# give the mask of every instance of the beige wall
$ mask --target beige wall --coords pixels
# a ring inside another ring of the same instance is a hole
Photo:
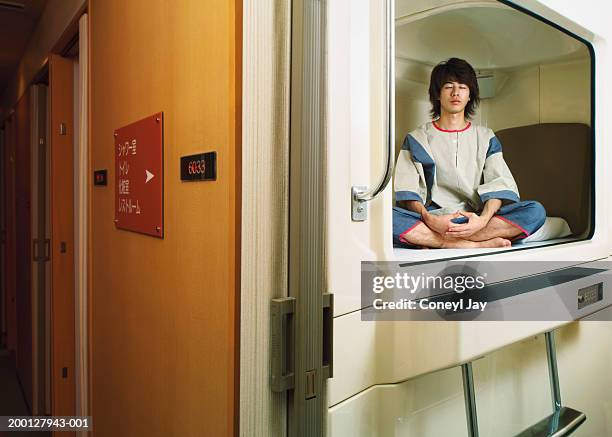
[[[361,437],[376,435],[384,436],[399,435],[426,437],[451,436],[467,436],[467,429],[461,370],[459,366],[395,384],[382,385],[364,392],[329,409],[328,434],[334,437]],[[473,367],[479,430],[482,436],[513,436],[552,413],[552,407],[544,335],[538,335],[489,354],[473,362]],[[612,322],[581,321],[569,324],[555,331],[562,404],[584,412],[588,419],[572,436],[610,436],[612,431],[612,375],[608,370],[612,364],[612,344],[609,340],[612,330]],[[612,310],[602,310],[601,320],[609,320]],[[508,329],[512,329],[513,324],[509,322]]]
[[[590,112],[591,99],[584,96],[590,96],[591,83],[590,78],[590,60],[585,60],[549,65],[541,65],[540,71],[541,115],[541,122],[545,123],[556,122],[580,122],[591,125]]]
[[[414,128],[425,123],[431,119],[429,112],[431,108],[428,95],[428,90],[429,82],[432,66],[405,59],[398,58],[396,61],[395,124],[395,149],[397,154],[406,135]]]
[[[57,43],[69,25],[84,7],[88,1],[85,0],[48,0],[42,15],[29,41],[16,73],[13,79],[5,90],[0,90],[2,94],[0,101],[0,120],[4,119],[6,112],[17,102],[33,79],[45,63],[49,54]]]
[[[483,101],[481,113],[484,122],[494,130],[539,123],[570,122],[576,122],[590,124],[590,60],[578,60],[568,62],[545,64],[509,73],[507,81],[497,96],[493,99]]]
[[[480,122],[494,130],[511,127],[532,125],[537,123],[541,120],[540,87],[539,67],[535,66],[510,72],[502,88],[494,98],[482,100],[479,110]]]
[[[91,189],[91,263],[90,278],[92,411],[96,436],[233,436],[236,422],[237,310],[239,283],[240,224],[241,18],[241,1],[185,0],[178,2],[167,0],[130,1],[116,0],[91,0],[90,5],[91,169],[109,169],[109,185]],[[160,111],[164,111],[164,240],[114,228],[114,130]],[[204,151],[217,151],[217,180],[213,182],[180,182],[179,157]]]
[[[501,79],[498,92],[494,98],[482,100],[474,119],[475,123],[487,126],[495,131],[507,128],[541,123],[564,122],[577,122],[590,124],[590,60],[584,59],[564,62],[544,64],[498,73]],[[399,59],[396,63],[396,148],[400,145],[407,133],[429,119],[428,112],[430,107],[428,96],[429,75],[433,67],[411,61]]]

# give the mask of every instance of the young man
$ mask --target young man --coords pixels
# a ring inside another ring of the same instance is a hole
[[[397,206],[393,208],[393,226],[394,244],[402,247],[450,248],[505,247],[511,246],[511,241],[527,237],[542,226],[547,215],[541,203],[530,201],[520,201],[518,189],[513,177],[503,158],[501,144],[489,128],[472,125],[469,120],[479,103],[479,89],[474,69],[464,60],[453,58],[434,67],[432,72],[429,91],[433,120],[408,134],[402,146],[395,169],[394,182]]]

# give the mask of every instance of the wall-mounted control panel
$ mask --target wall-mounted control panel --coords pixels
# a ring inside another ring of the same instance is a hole
[[[603,300],[603,283],[599,283],[578,290],[577,303],[579,310],[587,306],[600,301]]]

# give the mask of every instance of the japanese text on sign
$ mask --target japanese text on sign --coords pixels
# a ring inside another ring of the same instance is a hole
[[[118,185],[119,195],[130,195],[129,162],[126,157],[137,154],[137,139],[132,139],[129,141],[122,142],[117,145],[117,153],[120,158],[126,158],[119,161],[119,176]],[[126,198],[120,198],[118,211],[122,213],[130,214],[134,213],[140,215],[141,211],[138,199]]]
[[[114,134],[115,162],[115,224],[118,228],[163,238],[163,113],[158,113],[117,129]]]

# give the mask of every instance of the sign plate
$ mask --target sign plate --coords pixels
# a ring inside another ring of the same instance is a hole
[[[163,223],[163,113],[160,112],[147,118],[118,129],[114,132],[115,162],[115,224],[117,228],[128,230],[162,238],[164,230]]]
[[[199,154],[181,157],[181,166],[180,170],[181,176],[181,180],[186,181],[212,181],[216,180],[216,152],[208,152]]]

